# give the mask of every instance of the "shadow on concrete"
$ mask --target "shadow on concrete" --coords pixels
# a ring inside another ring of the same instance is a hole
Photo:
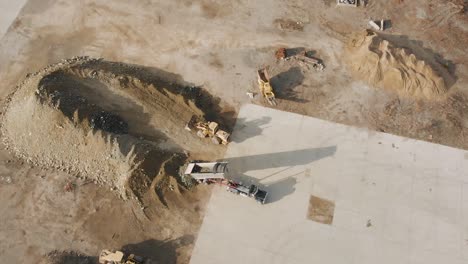
[[[193,235],[186,235],[176,239],[160,241],[159,240],[151,239],[135,244],[129,244],[122,247],[122,251],[126,253],[132,253],[139,256],[146,258],[151,259],[151,263],[177,264],[177,248],[186,246],[194,243],[195,239]]]
[[[262,189],[263,186],[263,189],[268,192],[267,203],[272,203],[277,201],[288,195],[289,195],[295,192],[295,186],[297,182],[296,178],[292,177],[287,177],[280,180],[279,180],[267,185],[263,185],[260,183],[257,185]]]
[[[265,127],[261,127],[267,124],[271,121],[271,117],[267,116],[265,116],[260,118],[252,120],[247,120],[244,118],[239,118],[236,123],[237,128],[235,133],[232,136],[231,140],[234,142],[239,143],[244,141],[249,138],[257,136],[262,134],[262,132]],[[248,129],[243,129],[246,128]]]
[[[229,178],[241,182],[246,185],[254,184],[269,192],[269,196],[267,203],[273,202],[277,201],[290,194],[294,193],[297,181],[296,177],[302,173],[298,173],[284,177],[274,182],[264,183],[266,179],[282,173],[296,166],[306,165],[318,160],[335,155],[337,146],[328,146],[330,147],[304,149],[291,151],[287,151],[275,153],[262,154],[239,157],[227,158],[223,160],[229,162]],[[247,175],[246,172],[273,168],[280,168],[279,170],[263,178],[257,178]]]
[[[303,83],[304,77],[300,67],[292,67],[286,71],[278,74],[271,78],[270,81],[272,87],[275,93],[277,98],[301,103],[305,103],[309,100],[302,99],[294,89]]]

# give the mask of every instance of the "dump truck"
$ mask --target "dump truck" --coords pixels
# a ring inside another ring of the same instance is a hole
[[[260,91],[262,95],[267,101],[270,105],[275,106],[277,105],[275,95],[272,87],[270,83],[270,78],[267,71],[267,68],[264,68],[257,71],[258,83]]]
[[[219,124],[216,122],[205,121],[201,118],[193,115],[190,120],[186,124],[185,129],[189,131],[196,131],[197,137],[204,138],[209,137],[213,143],[227,145],[229,141],[230,134],[227,132],[219,128]]]
[[[189,162],[184,172],[184,176],[189,176],[196,180],[197,182],[202,183],[210,183],[225,180],[225,175],[227,172],[227,168],[228,162]]]
[[[204,183],[208,184],[213,183],[217,183],[226,186],[227,191],[243,196],[248,197],[255,199],[258,203],[265,204],[268,194],[266,191],[259,189],[259,187],[255,185],[246,186],[241,183],[231,180],[227,178],[228,166],[228,162],[203,162],[193,161],[188,163],[184,169],[184,176],[188,176],[191,177],[200,183]]]
[[[99,257],[99,263],[102,264],[149,264],[152,262],[148,259],[145,259],[139,256],[137,256],[133,254],[125,254],[121,251],[112,251],[105,249],[100,252]]]
[[[227,190],[231,192],[245,197],[249,197],[254,199],[258,202],[262,204],[264,204],[266,201],[268,194],[266,191],[259,189],[259,187],[253,184],[249,186],[246,186],[241,183],[238,183],[234,181],[228,181],[226,185],[227,185]]]

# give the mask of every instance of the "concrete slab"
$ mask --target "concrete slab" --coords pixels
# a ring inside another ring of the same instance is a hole
[[[225,159],[230,162],[230,176],[245,183],[257,183],[270,193],[268,204],[261,205],[252,200],[228,193],[221,187],[215,187],[190,263],[348,263],[409,263],[468,263],[468,183],[466,151],[443,146],[355,128],[253,105],[245,105],[241,110]],[[310,195],[333,201],[335,205],[332,225],[323,224],[307,219]]]
[[[1,39],[8,29],[19,13],[21,9],[27,1],[28,0],[0,0],[0,39]]]

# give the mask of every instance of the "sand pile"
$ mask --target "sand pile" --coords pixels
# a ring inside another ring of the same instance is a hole
[[[219,153],[224,147],[208,144],[185,130],[184,125],[194,115],[204,116],[210,120],[221,121],[215,119],[219,106],[212,103],[212,97],[202,89],[187,85],[176,75],[153,69],[83,57],[78,57],[50,66],[34,74],[29,75],[17,88],[16,92],[9,97],[9,101],[3,115],[2,129],[3,139],[7,147],[17,155],[36,165],[48,168],[52,167],[92,179],[100,184],[104,184],[116,191],[124,198],[135,197],[140,198],[165,170],[160,171],[161,166],[175,157],[182,162],[185,155],[180,153],[188,151],[192,153]]]
[[[418,59],[410,50],[397,47],[395,44],[383,39],[382,37],[369,31],[365,34],[361,34],[353,37],[351,41],[346,55],[348,64],[358,77],[366,81],[373,86],[387,89],[395,91],[402,95],[429,98],[427,99],[435,98],[447,92],[448,89],[440,72],[443,67],[438,67],[437,71],[423,60]]]

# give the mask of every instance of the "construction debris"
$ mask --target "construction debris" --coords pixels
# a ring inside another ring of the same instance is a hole
[[[302,22],[289,19],[277,19],[273,22],[280,30],[285,31],[291,32],[292,31],[303,31],[304,27],[304,25]]]
[[[0,179],[0,183],[5,183],[9,184],[13,181],[12,180],[10,176],[1,176]]]
[[[321,71],[323,71],[325,67],[321,60],[310,55],[314,52],[309,50],[310,51],[304,50],[295,55],[291,55],[291,53],[296,53],[291,50],[289,52],[287,48],[282,47],[282,48],[277,49],[275,53],[275,57],[279,60],[296,60],[302,65],[308,68],[311,66],[316,70]]]
[[[308,67],[308,65],[311,65],[315,70],[319,71],[323,71],[325,67],[321,60],[320,59],[309,56],[307,51],[304,51],[296,55],[289,57],[286,58],[286,60],[294,59],[298,61],[302,64]]]
[[[279,60],[285,59],[287,57],[286,48],[278,48],[280,49],[276,50],[275,55],[275,57]]]
[[[324,69],[324,65],[321,61],[321,60],[315,58],[304,56],[306,55],[301,55],[303,56],[297,56],[297,60],[301,62],[305,63],[312,66],[315,70],[319,71],[323,71]]]
[[[358,0],[337,0],[337,5],[340,6],[348,6],[357,7],[358,3]]]
[[[270,78],[267,71],[267,68],[264,68],[257,71],[258,80],[259,88],[263,97],[267,100],[270,105],[275,106],[277,105],[274,92],[272,87],[270,84]]]

